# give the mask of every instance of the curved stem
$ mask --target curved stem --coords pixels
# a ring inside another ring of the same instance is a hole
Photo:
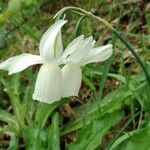
[[[138,62],[141,66],[145,74],[145,76],[147,80],[149,83],[150,85],[150,76],[147,70],[145,65],[138,55],[135,51],[131,45],[122,35],[119,31],[118,31],[110,24],[105,20],[97,16],[96,16],[90,12],[87,11],[81,8],[70,6],[66,7],[65,7],[58,12],[55,17],[57,18],[55,19],[59,19],[62,18],[63,15],[66,11],[71,10],[79,12],[90,18],[91,18],[103,24],[113,32],[131,52],[137,60]]]

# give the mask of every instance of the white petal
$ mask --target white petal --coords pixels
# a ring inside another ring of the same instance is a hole
[[[62,55],[62,59],[66,59],[66,58],[80,47],[81,47],[83,42],[84,42],[84,35],[82,35],[76,38],[69,44],[65,50]]]
[[[110,44],[107,45],[91,49],[84,59],[82,60],[80,65],[83,65],[94,62],[101,62],[106,60],[111,56],[113,52],[112,45]]]
[[[19,72],[23,70],[32,65],[36,64],[40,64],[42,63],[42,59],[41,56],[29,54],[27,53],[23,53],[23,54],[16,56],[13,57],[8,59],[9,60],[3,61],[5,62],[0,63],[0,69],[4,70],[9,71],[9,74],[11,74]]]
[[[44,61],[49,63],[54,61],[56,53],[61,54],[63,50],[61,35],[61,27],[68,21],[63,20],[59,20],[55,22],[43,35],[41,39],[39,47],[40,51],[40,55],[41,55]]]
[[[92,36],[87,38],[86,38],[82,44],[83,45],[79,45],[81,46],[69,56],[69,59],[71,59],[77,62],[83,58],[83,56],[84,58],[87,53],[88,53],[92,46],[93,41],[93,37]]]
[[[62,38],[61,31],[60,31],[57,36],[56,40],[55,49],[55,54],[54,52],[55,59],[57,59],[61,58],[62,52],[63,54],[63,49]]]
[[[94,48],[96,41],[94,39],[93,42],[91,45],[91,49]]]
[[[36,82],[35,88],[33,96],[33,99],[36,100],[47,103],[51,104],[52,103],[61,99],[62,93],[62,75],[61,70],[58,65],[54,64],[46,64],[42,65],[38,74],[38,76]]]
[[[77,66],[69,65],[67,65],[62,68],[63,84],[63,97],[74,96],[78,96],[78,94],[81,84],[82,80],[82,76],[81,69]]]
[[[74,50],[66,59],[62,59],[64,64],[80,64],[80,63],[86,56],[90,50],[90,49],[94,47],[95,41],[95,39],[94,41],[92,36],[90,37],[89,37],[84,40],[82,40],[80,44],[77,44],[75,43],[78,47],[75,49]]]

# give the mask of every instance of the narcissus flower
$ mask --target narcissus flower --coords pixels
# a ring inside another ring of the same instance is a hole
[[[52,103],[59,100],[63,97],[73,96],[77,96],[81,85],[82,77],[81,69],[80,67],[86,64],[94,62],[100,62],[105,60],[109,58],[112,54],[112,45],[109,44],[105,46],[94,48],[95,42],[91,36],[85,39],[83,35],[76,38],[70,43],[63,52],[63,47],[61,33],[61,27],[68,21],[62,20],[58,20],[44,33],[41,39],[39,46],[40,55],[33,55],[28,53],[24,53],[20,55],[12,57],[5,61],[0,64],[0,69],[7,70],[10,75],[21,71],[32,65],[38,64],[42,64],[38,74],[35,86],[34,94],[33,95],[33,99],[44,102],[48,103]],[[62,69],[58,66],[61,64],[66,64]]]
[[[101,62],[106,60],[107,59],[111,56],[113,51],[112,49],[112,45],[110,44],[108,44],[108,45],[95,48],[94,49],[95,41],[94,39],[93,41],[93,37],[89,37],[85,39],[83,35],[82,35],[78,37],[71,42],[63,53],[61,58],[63,62],[66,65],[62,68],[63,84],[63,97],[74,96],[78,96],[78,93],[81,85],[82,77],[81,69],[80,67],[89,63],[97,62]]]
[[[13,57],[5,61],[0,64],[0,69],[6,70],[9,71],[9,75],[19,72],[34,64],[42,64],[38,74],[35,86],[34,94],[33,95],[33,99],[44,102],[48,103],[52,103],[56,101],[56,100],[60,100],[62,96],[62,75],[61,68],[59,67],[61,55],[63,51],[63,47],[61,37],[61,27],[67,22],[63,20],[58,20],[60,21],[55,22],[43,35],[40,41],[39,48],[40,56],[26,53],[16,56]]]

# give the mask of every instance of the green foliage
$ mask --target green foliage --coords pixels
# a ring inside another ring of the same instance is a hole
[[[68,149],[71,150],[81,149],[88,150],[93,150],[98,147],[101,143],[101,140],[102,138],[110,128],[119,122],[123,116],[122,112],[118,111],[117,112],[113,112],[109,114],[107,114],[100,118],[98,118],[92,121],[91,122],[89,125],[85,125],[81,130],[80,132],[79,130],[78,136],[75,142],[71,144],[68,145]]]
[[[33,125],[27,128],[25,128],[24,132],[23,130],[23,134],[25,138],[26,148],[29,149],[43,149],[43,148],[45,149],[58,150],[60,149],[59,132],[59,117],[57,112],[53,117],[52,120],[52,124],[45,130],[39,127],[38,128],[38,123],[37,125]]]
[[[29,127],[24,129],[23,134],[25,141],[25,147],[28,149],[35,149],[46,148],[46,134],[44,130],[40,128],[36,125],[33,125]]]
[[[9,145],[8,150],[17,150],[18,146],[18,137],[16,135],[12,135],[11,138]]]
[[[145,150],[149,150],[150,146],[149,140],[150,138],[150,128],[148,127],[138,130],[127,133],[119,138],[118,138],[116,142],[112,145],[111,150],[140,150],[144,148]]]
[[[15,120],[11,114],[4,110],[0,110],[0,121],[5,121],[3,122],[11,123],[15,124]]]
[[[57,112],[53,117],[52,121],[52,125],[48,128],[48,133],[47,131],[48,137],[48,149],[55,150],[60,150],[60,142],[59,137],[60,139],[59,135],[60,137],[59,132],[60,132],[59,129],[59,116]]]
[[[63,43],[66,47],[73,38],[82,34],[86,36],[93,35],[96,41],[98,46],[102,44],[112,43],[114,47],[114,55],[106,62],[102,64],[90,64],[82,67],[83,73],[83,83],[78,98],[70,98],[64,99],[51,105],[31,100],[35,84],[35,81],[39,67],[37,66],[20,73],[10,76],[0,70],[0,149],[17,150],[17,149],[38,150],[48,149],[53,150],[67,149],[72,150],[80,149],[87,150],[101,149],[122,150],[145,150],[150,148],[149,140],[150,138],[150,86],[136,61],[117,38],[114,34],[109,32],[104,26],[84,16],[77,12],[72,11],[68,11],[60,15],[62,19],[65,15],[68,22],[62,31],[63,35]],[[80,2],[78,1],[65,1],[65,2],[41,0],[10,0],[8,1],[4,0],[0,2],[0,62],[10,57],[19,53],[28,52],[35,54],[39,53],[38,46],[42,33],[54,22],[53,17],[58,10],[68,5],[81,6],[98,16],[104,18],[119,30],[123,32],[127,37],[139,54],[140,59],[145,61],[146,70],[150,72],[149,36],[150,32],[150,13],[148,10],[149,6],[148,2],[134,3],[137,1],[132,1],[122,2],[122,5],[117,1],[110,2],[102,0],[96,0],[94,1],[88,0]],[[70,104],[72,115],[64,115],[69,111],[63,108],[65,103]],[[141,10],[141,5],[144,11]]]
[[[95,119],[101,117],[99,116],[104,116],[105,114],[113,112],[115,110],[119,110],[122,106],[122,105],[125,101],[126,100],[130,97],[132,93],[123,90],[119,90],[110,93],[105,97],[104,98],[102,101],[98,102],[91,102],[91,101],[86,104],[86,115],[87,117],[86,122],[88,125],[91,121],[91,119]],[[62,129],[62,134],[66,134],[74,131],[83,127],[83,116],[80,114],[83,114],[84,107],[82,106],[75,110],[76,114],[75,118],[71,118],[73,119]]]
[[[79,20],[75,28],[75,37],[74,35],[75,38],[81,35],[81,25],[82,21],[85,17],[86,16],[82,16]]]
[[[57,105],[60,103],[54,103],[51,105],[43,103],[39,104],[36,114],[35,119],[35,123],[37,123],[40,127],[44,127],[44,125],[46,121],[50,114],[51,113],[52,113],[55,108],[59,106]]]

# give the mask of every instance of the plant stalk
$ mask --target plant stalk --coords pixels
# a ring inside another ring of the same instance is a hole
[[[98,22],[103,24],[115,34],[128,49],[129,49],[136,59],[141,66],[144,72],[146,78],[149,84],[150,84],[150,76],[148,71],[147,70],[145,65],[138,55],[133,48],[130,43],[126,40],[124,36],[110,24],[105,20],[97,16],[96,16],[90,12],[87,11],[81,8],[70,6],[66,6],[68,7],[65,7],[58,12],[55,16],[56,19],[61,19],[64,15],[65,12],[69,10],[71,10],[77,12],[79,15],[79,12],[86,16],[95,20],[98,21]]]

